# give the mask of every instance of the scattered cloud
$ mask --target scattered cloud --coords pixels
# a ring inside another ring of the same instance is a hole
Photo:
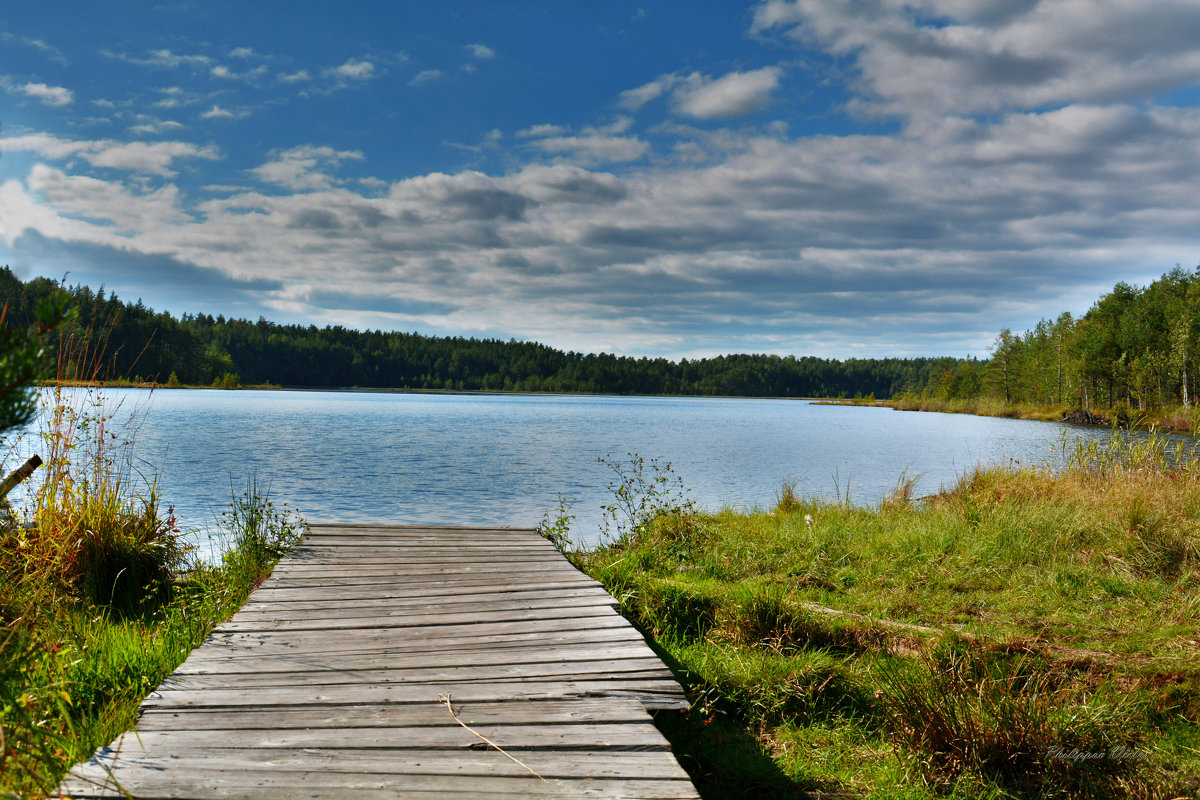
[[[517,132],[516,136],[521,138],[554,136],[564,134],[570,129],[565,126],[552,124],[538,124]]]
[[[552,137],[541,139],[535,143],[537,148],[546,153],[566,155],[583,163],[622,162],[636,161],[646,155],[650,145],[637,137],[608,136],[596,134],[583,134],[585,135]]]
[[[365,60],[350,59],[339,66],[326,70],[327,75],[344,82],[355,81],[367,81],[375,76],[375,66],[371,61]]]
[[[481,60],[489,60],[494,58],[495,54],[494,49],[482,44],[475,43],[466,45],[466,49],[471,53],[474,58]]]
[[[329,173],[346,160],[363,160],[363,153],[356,151],[339,151],[327,146],[304,145],[272,153],[274,160],[248,171],[261,181],[295,191],[303,192],[329,189],[335,182]]]
[[[18,44],[33,48],[37,50],[44,55],[61,64],[68,64],[68,60],[61,50],[42,39],[31,38],[19,36],[6,31],[0,31],[0,42],[7,44]]]
[[[716,79],[710,79],[697,73],[690,74],[674,91],[675,106],[678,113],[698,119],[713,119],[743,116],[759,110],[769,104],[771,94],[779,85],[781,70],[777,67],[767,67],[762,69],[745,72],[733,72]]]
[[[239,119],[250,115],[247,111],[241,111],[235,112],[215,104],[210,109],[201,113],[200,116],[203,119]]]
[[[163,96],[152,104],[156,108],[167,109],[183,107],[194,104],[201,101],[201,97],[196,93],[177,86],[157,88],[155,91]],[[110,103],[110,107],[114,105]]]
[[[837,0],[766,0],[755,9],[751,31],[761,35],[778,34],[852,60],[858,74],[854,89],[860,94],[851,106],[863,113],[909,116],[918,115],[995,113],[1008,109],[1040,109],[1075,102],[1100,103],[1124,102],[1200,82],[1200,53],[1190,32],[1200,27],[1200,6],[1181,0],[1150,4],[1128,0],[1109,2],[1066,0],[964,3],[957,0],[921,0],[911,3],[876,0],[848,3]]]
[[[443,72],[438,69],[426,69],[417,73],[408,83],[409,86],[418,86],[438,80],[443,76]]]
[[[145,56],[134,56],[127,53],[107,50],[103,51],[103,55],[122,61],[142,66],[169,69],[176,69],[187,66],[197,70],[209,68],[214,59],[200,54],[178,54],[168,49],[157,49],[149,51]]]
[[[647,104],[669,94],[676,113],[698,119],[717,119],[744,116],[766,107],[771,102],[771,94],[778,88],[782,72],[781,68],[773,66],[751,71],[732,72],[718,78],[711,78],[696,72],[687,75],[677,74],[662,75],[652,81],[621,93],[618,105],[626,110],[637,111]]]
[[[264,64],[241,73],[236,72],[223,65],[217,64],[211,68],[210,73],[213,77],[225,80],[236,80],[251,83],[257,83],[267,72],[267,68]]]
[[[99,140],[72,140],[41,133],[0,138],[0,151],[27,151],[54,161],[60,161],[79,156],[93,166],[153,175],[169,178],[178,174],[171,168],[176,160],[187,159],[215,160],[220,157],[215,147],[200,147],[191,143],[174,141],[154,142],[121,142],[109,139]]]
[[[140,114],[136,116],[135,124],[129,127],[130,132],[139,136],[156,135],[181,129],[185,126],[178,121],[170,120],[164,120],[148,115]]]
[[[302,69],[292,73],[279,73],[278,78],[279,82],[284,83],[293,83],[306,82],[311,80],[311,74],[306,70]]]
[[[674,74],[661,76],[650,82],[638,87],[622,92],[619,99],[619,106],[629,111],[638,111],[646,104],[661,97],[678,83],[678,77]]]
[[[68,105],[73,102],[73,95],[71,91],[63,87],[50,86],[44,83],[29,82],[16,87],[18,91],[49,106],[59,107]]]

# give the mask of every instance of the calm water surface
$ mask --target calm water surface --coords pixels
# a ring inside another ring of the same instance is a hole
[[[629,452],[670,462],[703,507],[770,507],[785,480],[797,481],[801,494],[849,498],[864,505],[879,502],[904,474],[918,477],[917,493],[933,493],[979,462],[1047,463],[1068,439],[1104,437],[1107,432],[1050,423],[857,407],[822,406],[796,400],[529,395],[420,394],[344,392],[172,390],[112,390],[107,397],[120,404],[118,419],[134,418],[137,457],[186,526],[207,529],[229,501],[231,484],[240,489],[253,472],[270,487],[272,499],[292,505],[313,522],[412,523],[533,526],[556,508],[559,494],[573,500],[575,538],[594,542],[612,471],[596,459],[608,455],[627,460]]]

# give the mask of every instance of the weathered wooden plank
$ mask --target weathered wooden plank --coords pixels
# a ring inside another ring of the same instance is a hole
[[[463,579],[453,580],[409,581],[401,585],[393,581],[382,581],[376,580],[356,586],[269,586],[265,584],[255,593],[264,600],[317,599],[344,597],[349,598],[381,598],[393,596],[401,599],[435,593],[441,595],[451,591],[470,592],[503,592],[506,587],[497,585],[496,580],[489,578],[470,577]],[[590,579],[570,578],[559,578],[546,580],[528,581],[508,586],[513,591],[525,591],[544,590],[548,591],[593,588],[599,587],[598,583]]]
[[[144,702],[144,707],[181,708],[208,706],[237,707],[266,707],[276,705],[317,704],[363,704],[429,702],[450,691],[457,702],[473,702],[503,700],[596,697],[608,695],[623,697],[647,697],[653,708],[656,700],[683,698],[683,692],[676,681],[664,679],[614,679],[585,677],[579,679],[477,684],[392,684],[379,686],[356,684],[315,687],[264,687],[177,691],[166,688],[151,693]]]
[[[608,609],[573,609],[561,610],[547,609],[526,612],[500,612],[485,621],[473,614],[447,614],[390,620],[383,618],[367,618],[345,619],[326,624],[318,620],[311,623],[300,621],[279,621],[267,627],[258,622],[240,623],[232,620],[217,627],[213,632],[222,633],[245,632],[286,632],[298,634],[321,635],[322,631],[334,631],[340,634],[361,630],[379,636],[395,636],[394,627],[411,629],[413,637],[453,629],[460,633],[462,629],[471,627],[483,634],[506,631],[543,629],[560,630],[564,621],[575,623],[575,627],[628,627],[628,622]]]
[[[486,604],[490,607],[497,603],[529,601],[541,603],[599,599],[611,604],[613,598],[601,587],[589,586],[555,590],[531,589],[513,589],[505,591],[480,591],[472,593],[450,592],[431,593],[424,592],[408,597],[349,597],[331,596],[324,599],[307,600],[303,599],[283,600],[254,599],[244,605],[239,614],[250,612],[258,613],[275,610],[291,610],[357,607],[362,608],[407,608],[423,606],[435,606],[444,607],[471,604]]]
[[[182,797],[202,800],[232,798],[254,798],[258,800],[304,800],[315,797],[343,797],[351,792],[355,800],[397,800],[443,800],[447,798],[641,798],[645,800],[676,800],[699,797],[687,779],[637,779],[603,778],[539,780],[533,777],[485,776],[372,775],[350,776],[308,772],[270,773],[227,772],[213,769],[202,775],[177,771],[149,775],[149,780],[138,781],[139,775],[131,775],[128,784],[139,800],[177,800]],[[116,789],[69,778],[60,790],[62,794],[78,798],[123,798],[128,795]],[[101,782],[103,773],[94,773]]]
[[[264,711],[248,708],[145,709],[137,722],[138,732],[171,730],[212,731],[271,726],[279,730],[334,728],[344,730],[378,727],[445,725],[451,721],[445,702],[433,700],[425,702],[402,704],[397,703],[366,705],[312,705],[276,706]],[[631,699],[615,697],[573,699],[568,702],[557,700],[537,700],[474,702],[460,702],[456,695],[452,695],[453,706],[464,723],[474,726],[506,724],[615,723],[645,723],[648,715],[641,704]]]
[[[326,686],[367,682],[378,685],[397,683],[449,684],[467,681],[486,681],[491,682],[517,680],[543,681],[547,679],[584,674],[602,674],[611,679],[651,676],[667,680],[674,676],[656,657],[631,658],[596,661],[564,661],[560,662],[421,667],[375,667],[355,669],[344,668],[292,671],[261,671],[239,674],[235,682],[240,688]],[[230,672],[176,672],[164,680],[159,689],[225,688],[230,684]]]
[[[188,754],[187,765],[203,773],[215,770],[265,772],[278,775],[294,772],[320,771],[328,775],[366,774],[385,775],[505,775],[522,778],[532,777],[528,770],[508,759],[504,754],[485,746],[481,748],[462,748],[456,751],[413,749],[400,753],[376,749],[338,749],[334,751],[311,751],[300,748],[273,748],[259,752],[217,748]],[[677,763],[658,752],[598,748],[591,750],[522,750],[519,759],[545,778],[613,778],[674,779],[687,777]],[[163,755],[143,755],[127,749],[121,752],[117,764],[131,775],[140,769],[151,771],[182,771],[184,759]],[[97,766],[79,771],[96,773],[104,768]]]
[[[423,627],[436,625],[477,624],[496,622],[517,622],[568,619],[572,620],[609,617],[616,614],[610,605],[603,606],[527,608],[500,609],[484,614],[478,610],[388,614],[378,613],[367,616],[334,616],[314,617],[308,614],[298,619],[286,614],[266,615],[244,619],[235,617],[214,629],[220,631],[238,631],[267,630],[281,632],[296,630],[336,630]]]
[[[349,617],[367,614],[383,614],[389,616],[428,614],[438,611],[446,612],[487,614],[497,610],[531,610],[549,608],[584,608],[595,607],[614,608],[619,603],[608,594],[590,593],[586,595],[559,597],[533,594],[521,596],[488,595],[481,599],[459,599],[432,602],[415,598],[406,603],[386,603],[379,600],[365,601],[330,600],[317,603],[290,604],[268,603],[248,604],[231,619],[245,621],[262,618],[310,618]]]
[[[443,629],[423,629],[420,645],[407,646],[392,635],[396,631],[346,631],[343,635],[335,636],[326,631],[297,631],[285,640],[260,632],[234,632],[210,635],[204,646],[211,653],[242,655],[292,654],[392,652],[402,648],[409,652],[467,652],[488,648],[498,643],[510,644],[567,643],[583,640],[591,641],[624,642],[641,649],[646,643],[632,627],[619,625],[606,618],[592,618],[587,627],[570,628],[565,621],[552,621],[522,626],[518,623],[490,626],[476,635],[472,626],[449,626]]]
[[[312,583],[328,580],[339,580],[379,578],[400,581],[423,577],[440,578],[474,575],[491,577],[498,586],[514,580],[580,575],[576,570],[553,563],[524,562],[509,564],[479,562],[471,563],[422,564],[408,567],[369,568],[355,569],[347,567],[339,567],[335,569],[277,569],[269,580],[273,582],[293,582],[306,581]]]
[[[584,645],[603,646],[607,652],[615,652],[617,648],[644,652],[645,643],[637,632],[617,625],[603,628],[523,631],[482,636],[454,635],[423,639],[419,645],[412,645],[386,637],[340,639],[324,636],[299,642],[294,640],[278,641],[262,634],[225,634],[210,638],[203,648],[193,652],[188,659],[239,660],[258,659],[264,657],[292,657],[315,658],[331,655],[362,656],[378,656],[405,653],[419,657],[447,654],[457,658],[501,648],[505,650]]]
[[[179,754],[186,752],[219,750],[223,752],[239,749],[316,748],[327,750],[366,749],[417,750],[452,749],[477,749],[480,739],[461,726],[444,724],[451,721],[443,708],[443,719],[439,725],[337,729],[294,729],[239,727],[215,732],[180,729],[161,731],[138,730],[124,735],[114,747],[127,754]],[[475,730],[505,750],[620,748],[624,750],[669,750],[668,741],[643,719],[630,723],[568,724],[473,724]]]
[[[475,666],[490,665],[528,665],[544,663],[571,663],[581,670],[592,670],[605,661],[646,659],[645,649],[620,644],[605,646],[585,643],[534,647],[497,647],[466,655],[462,651],[411,653],[396,647],[393,652],[347,653],[333,651],[323,654],[294,655],[278,654],[267,660],[252,656],[230,657],[193,654],[172,674],[260,674],[265,669],[276,672],[326,671],[331,669],[358,670],[372,668],[400,669],[410,667],[461,666],[465,661]]]
[[[265,585],[271,588],[294,588],[313,589],[323,587],[389,586],[396,589],[398,581],[394,577],[382,576],[309,578],[282,576],[269,580]],[[403,587],[433,585],[439,583],[474,583],[498,587],[504,584],[504,580],[482,569],[472,572],[430,573],[403,580]],[[544,571],[538,574],[514,572],[509,576],[513,585],[531,586],[550,581],[559,582],[573,582],[578,586],[596,585],[594,581],[581,574],[577,577],[557,572]]]

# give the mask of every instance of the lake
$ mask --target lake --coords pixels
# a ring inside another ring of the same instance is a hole
[[[548,511],[554,517],[560,495],[573,500],[573,536],[590,543],[597,540],[602,504],[612,499],[607,487],[616,475],[599,457],[627,460],[630,452],[668,462],[704,508],[773,506],[784,481],[795,481],[800,494],[872,504],[881,501],[903,475],[917,477],[917,494],[934,493],[979,463],[1045,464],[1074,438],[1104,438],[1107,431],[1051,423],[861,407],[825,406],[799,400],[708,398],[350,392],[173,390],[107,390],[106,400],[135,443],[135,463],[145,476],[157,476],[159,490],[186,527],[208,531],[232,495],[255,473],[277,503],[286,502],[313,522],[457,524],[535,526]],[[36,437],[28,437],[19,445],[22,452],[36,451]]]

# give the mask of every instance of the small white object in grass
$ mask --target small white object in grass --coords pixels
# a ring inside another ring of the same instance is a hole
[[[807,527],[811,529],[814,524],[814,517],[810,514],[806,514],[804,518]]]

